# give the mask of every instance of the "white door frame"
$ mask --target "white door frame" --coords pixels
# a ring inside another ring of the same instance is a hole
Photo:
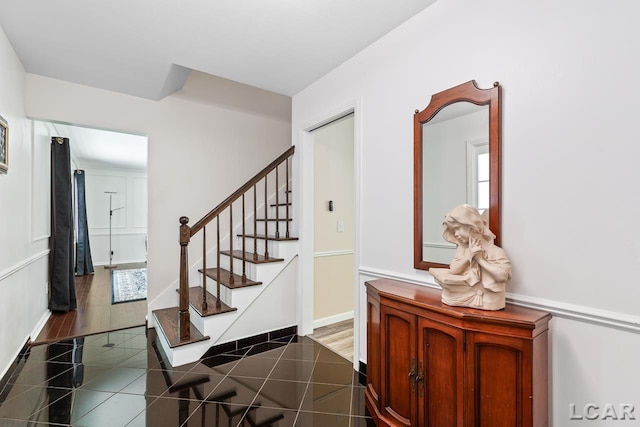
[[[299,136],[296,149],[298,179],[294,183],[294,190],[298,197],[299,202],[297,216],[299,220],[300,256],[298,306],[298,332],[301,336],[313,333],[314,293],[314,148],[312,131],[339,118],[354,113],[354,203],[355,217],[353,282],[354,302],[354,367],[358,368],[360,356],[359,346],[360,342],[360,316],[361,310],[359,293],[360,239],[360,214],[361,140],[361,100],[355,100],[330,109],[316,119],[312,119],[305,122],[295,131]]]

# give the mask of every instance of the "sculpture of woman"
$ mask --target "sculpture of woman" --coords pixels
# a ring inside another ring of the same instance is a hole
[[[456,252],[449,268],[432,268],[428,270],[442,289],[442,303],[453,306],[462,306],[488,310],[499,310],[505,307],[505,294],[506,284],[511,276],[511,263],[504,250],[494,244],[495,237],[489,229],[487,220],[479,212],[475,207],[464,204],[455,208],[446,215],[443,225],[443,235],[444,239],[457,245]]]

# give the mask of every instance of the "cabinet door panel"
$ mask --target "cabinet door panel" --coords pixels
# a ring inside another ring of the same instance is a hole
[[[411,389],[414,384],[410,380],[409,374],[415,364],[416,320],[415,316],[407,313],[384,306],[381,306],[381,342],[383,351],[381,356],[383,369],[382,374],[382,414],[392,419],[400,425],[408,426],[415,425],[416,412],[416,404],[415,391]]]
[[[462,423],[463,391],[463,334],[461,330],[424,319],[419,320],[419,367],[423,369],[424,383],[418,385],[419,397],[419,419],[424,421],[421,425],[433,427],[454,427]]]
[[[524,406],[531,403],[523,401],[523,386],[526,361],[523,354],[523,342],[520,340],[475,333],[471,341],[469,350],[469,371],[473,394],[471,401],[475,402],[474,421],[471,425],[479,427],[510,427],[530,425],[530,420],[525,420],[523,412]]]

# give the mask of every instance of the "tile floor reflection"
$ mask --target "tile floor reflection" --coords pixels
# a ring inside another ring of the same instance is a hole
[[[192,364],[173,368],[164,362],[152,328],[146,337],[144,327],[125,330],[32,347],[21,357],[17,367],[8,373],[0,394],[0,426],[33,427],[56,426],[93,427],[144,426],[174,426],[333,427],[369,427],[374,425],[365,412],[364,387],[349,361],[309,338],[292,336],[205,358]]]

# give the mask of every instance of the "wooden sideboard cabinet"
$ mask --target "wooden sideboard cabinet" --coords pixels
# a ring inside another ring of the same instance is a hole
[[[367,282],[367,374],[366,405],[378,426],[481,427],[548,427],[548,322],[552,316],[548,313],[508,304],[504,310],[490,311],[448,306],[441,303],[441,290],[392,280],[381,279]]]

